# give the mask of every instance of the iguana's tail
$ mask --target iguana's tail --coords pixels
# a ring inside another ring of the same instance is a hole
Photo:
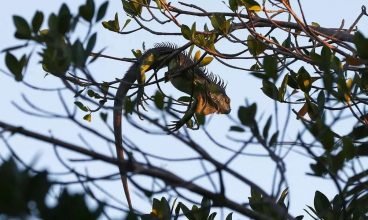
[[[122,143],[122,112],[125,98],[128,92],[132,85],[141,75],[141,71],[149,71],[150,69],[157,68],[157,65],[163,60],[159,58],[164,58],[176,49],[172,46],[168,46],[163,44],[163,45],[150,49],[143,54],[129,69],[120,83],[117,90],[114,101],[113,120],[115,140],[115,145],[116,149],[117,157],[119,161],[124,161],[124,151]],[[122,166],[119,166],[119,170],[125,194],[129,207],[131,211],[133,210],[129,190],[127,179],[126,172]],[[150,56],[152,54],[154,60],[148,67],[142,68],[146,58]],[[155,60],[155,57],[159,59]]]
[[[114,102],[113,118],[113,122],[115,139],[115,145],[116,149],[117,157],[119,161],[124,161],[124,151],[122,143],[122,113],[124,100],[128,91],[133,83],[137,80],[137,78],[139,71],[139,64],[133,64],[129,69],[119,86],[117,90]],[[123,167],[119,165],[119,170],[121,177],[122,182],[125,195],[130,210],[132,211],[133,209],[129,190],[126,173]]]

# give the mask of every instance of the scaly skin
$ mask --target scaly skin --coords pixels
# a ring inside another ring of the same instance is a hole
[[[194,66],[195,62],[186,54],[182,52],[179,53],[168,60],[167,58],[176,51],[176,47],[171,44],[159,44],[154,48],[150,49],[141,56],[136,63],[131,66],[120,83],[116,92],[114,103],[113,120],[116,152],[119,160],[124,162],[124,152],[122,144],[122,112],[125,98],[133,83],[138,80],[139,84],[143,84],[144,73],[150,70],[167,66],[169,71],[167,77],[171,82],[175,88],[191,96],[193,100],[187,111],[181,119],[169,127],[171,131],[175,131],[179,129],[189,121],[195,113],[206,115],[214,113],[227,114],[230,112],[230,98],[226,95],[224,83],[216,76],[211,73],[206,73],[205,69]],[[133,209],[128,186],[126,174],[123,167],[119,167],[122,182],[125,194],[131,212]],[[143,87],[138,88],[138,104],[143,94]],[[176,73],[180,69],[185,69],[184,71]],[[186,69],[189,66],[192,68]]]

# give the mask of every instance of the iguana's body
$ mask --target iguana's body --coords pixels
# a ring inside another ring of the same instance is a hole
[[[179,53],[168,60],[167,58],[176,51],[176,47],[170,44],[159,44],[154,48],[150,49],[141,56],[136,63],[131,66],[125,75],[117,90],[114,103],[114,113],[113,117],[115,141],[117,155],[119,160],[124,160],[124,152],[122,146],[122,131],[121,127],[123,103],[128,91],[134,82],[138,80],[143,83],[141,79],[144,73],[152,69],[156,69],[160,66],[169,68],[167,78],[171,82],[175,88],[193,97],[193,102],[182,118],[174,126],[172,130],[177,130],[188,122],[196,112],[204,115],[215,113],[228,114],[230,111],[230,100],[225,91],[224,83],[211,73],[208,73],[202,68],[194,66],[194,61],[186,54],[182,52]],[[129,193],[126,175],[122,168],[123,167],[119,167],[122,181],[125,193],[130,209],[132,210],[131,200]],[[184,71],[177,73],[181,69],[186,69]],[[143,94],[142,91],[137,94]],[[189,66],[192,68],[187,69]]]

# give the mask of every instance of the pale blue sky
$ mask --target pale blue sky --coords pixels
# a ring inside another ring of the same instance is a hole
[[[60,111],[61,105],[56,96],[45,92],[34,92],[1,73],[0,75],[2,106],[0,112],[0,120],[34,130],[44,134],[51,132],[54,136],[84,145],[78,137],[79,131],[77,127],[57,119],[51,120],[26,116],[15,109],[11,102],[14,101],[22,106],[26,106],[20,95],[20,90],[37,104],[49,110]],[[302,211],[306,204],[312,205],[315,190],[319,190],[332,197],[336,191],[331,182],[307,176],[304,172],[309,172],[309,160],[302,156],[292,153],[287,158],[287,175],[290,187],[291,199],[291,211],[292,215],[306,214]],[[228,94],[232,100],[232,116],[236,117],[238,106],[243,105],[245,96],[250,102],[257,101],[259,109],[259,114],[269,112],[273,107],[273,102],[260,92],[261,81],[255,80],[245,72],[232,70],[214,61],[207,67],[212,71],[218,74],[228,82]],[[316,22],[325,27],[339,27],[343,18],[347,28],[360,12],[361,5],[366,4],[364,0],[347,1],[343,0],[309,0],[303,1],[304,11],[309,22]],[[98,34],[98,49],[106,47],[105,53],[116,57],[132,57],[130,50],[140,48],[144,40],[148,48],[155,43],[169,41],[182,45],[186,41],[182,38],[171,38],[150,35],[144,32],[123,36],[112,33],[99,26],[94,29]],[[3,32],[0,37],[1,49],[8,46],[19,44],[13,37],[14,29],[11,17],[14,14],[19,14],[30,20],[36,9],[46,12],[57,11],[60,6],[60,1],[41,0],[35,1],[14,0],[4,2],[0,10],[0,18]],[[152,137],[130,127],[123,127],[124,134],[133,139],[147,151],[175,158],[192,155],[194,154],[168,136]],[[12,146],[28,163],[37,155],[41,155],[37,164],[37,168],[46,168],[56,171],[64,170],[58,163],[51,148],[33,140],[15,137],[11,139]],[[246,160],[237,160],[231,165],[238,169],[243,174],[269,191],[271,185],[273,170],[273,165],[268,158],[253,158],[248,156]],[[100,60],[90,68],[97,79],[112,80],[117,77],[121,77],[127,68],[129,64],[105,60]],[[44,78],[44,72],[35,59],[27,72],[26,80],[42,87],[52,88],[61,83],[51,77]],[[231,124],[224,116],[216,116],[211,118],[211,125],[208,129],[216,136],[220,136],[219,140],[230,145],[235,143],[226,140],[224,134],[229,134],[228,129]],[[246,201],[249,194],[249,189],[241,189],[235,181],[228,179],[228,195],[231,199]],[[174,170],[180,176],[196,174],[196,164],[172,164],[160,163],[156,165]],[[113,18],[114,13],[118,10],[121,23],[128,19],[124,15],[120,1],[110,1],[109,9],[105,20]],[[96,175],[116,172],[117,168],[97,163],[88,167],[88,172]],[[209,11],[225,10],[222,1],[209,0],[205,1],[187,1],[202,5]],[[90,135],[85,135],[98,152],[110,154],[105,142]],[[211,155],[220,160],[225,160],[229,155],[217,148],[210,145],[208,140],[201,140],[209,145],[204,147]],[[112,183],[105,183],[104,187],[112,191],[114,195],[123,201],[120,182],[116,181]],[[100,122],[96,113],[92,123],[82,122],[87,125],[97,128],[112,138],[114,137]],[[85,1],[70,1],[65,1],[74,13],[77,9],[77,5]],[[68,158],[80,158],[74,154],[61,150],[61,154]],[[205,135],[200,131],[193,131],[192,136],[199,140]],[[72,94],[66,94],[67,100],[72,107],[74,100]],[[0,156],[6,155],[7,149],[0,143]],[[5,70],[4,63],[4,54],[0,54],[0,68]],[[138,204],[139,209],[149,211],[149,204]],[[367,18],[362,18],[366,20],[359,26],[364,33],[368,32],[362,28],[367,27]],[[291,126],[298,127],[299,122],[292,116]],[[165,83],[164,88],[171,92],[171,85]],[[284,118],[289,116],[283,111],[280,116]],[[291,138],[296,136],[291,133],[286,136]],[[139,201],[138,196],[133,196],[133,200]],[[133,20],[127,29],[134,25]],[[188,20],[187,25],[191,25],[192,21]],[[209,181],[200,181],[205,185]],[[97,5],[104,1],[96,1]],[[110,124],[112,117],[110,113]],[[79,167],[81,171],[85,169]]]

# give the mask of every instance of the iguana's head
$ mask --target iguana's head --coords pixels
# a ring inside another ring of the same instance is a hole
[[[230,103],[230,99],[227,95],[225,90],[226,86],[223,81],[218,77],[212,74],[206,74],[207,78],[205,85],[203,88],[202,93],[197,94],[197,100],[198,102],[196,112],[200,113],[205,115],[214,113],[223,114],[229,114],[231,110]]]

